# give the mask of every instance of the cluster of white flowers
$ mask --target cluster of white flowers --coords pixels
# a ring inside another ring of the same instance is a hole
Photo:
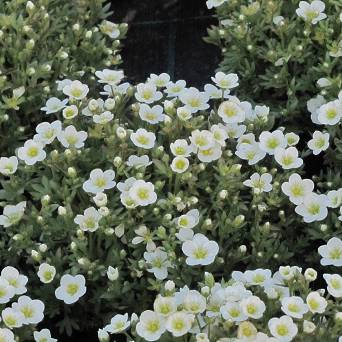
[[[118,280],[127,270],[106,260],[100,268],[93,259],[101,258],[102,244],[110,245],[116,238],[122,246],[137,248],[126,258],[133,261],[128,271],[140,279],[145,273],[155,290],[165,280],[165,288],[155,300],[153,310],[144,311],[139,315],[118,314],[98,333],[100,341],[107,341],[110,334],[126,332],[130,326],[137,335],[149,341],[158,340],[165,332],[176,338],[188,333],[195,334],[197,341],[210,341],[213,327],[218,332],[230,327],[238,341],[292,341],[301,329],[310,334],[317,328],[312,315],[325,313],[329,303],[322,292],[304,291],[300,296],[292,290],[294,280],[307,285],[316,278],[315,271],[308,269],[302,276],[300,267],[282,267],[273,275],[270,269],[259,269],[233,273],[229,282],[209,283],[210,275],[206,275],[206,283],[199,292],[185,286],[177,291],[170,280],[182,280],[182,268],[194,272],[205,267],[221,267],[226,261],[223,242],[227,237],[218,232],[220,224],[234,227],[243,225],[244,215],[238,215],[232,221],[212,222],[210,208],[202,209],[208,201],[203,194],[213,192],[210,187],[196,188],[199,174],[208,168],[224,175],[227,159],[239,161],[230,167],[236,171],[246,167],[246,172],[239,173],[243,195],[262,211],[265,201],[278,192],[282,201],[295,204],[295,211],[307,223],[326,219],[329,208],[342,208],[342,189],[332,190],[325,194],[315,190],[314,182],[301,176],[305,156],[311,152],[298,150],[300,136],[281,127],[271,130],[270,125],[270,108],[241,100],[230,92],[239,85],[238,75],[218,72],[202,90],[187,86],[184,80],[172,82],[168,74],[151,74],[147,81],[134,87],[123,82],[124,72],[105,69],[95,73],[99,84],[104,86],[103,98],[88,98],[90,88],[76,79],[59,81],[58,88],[65,99],[49,98],[41,111],[58,116],[59,120],[39,123],[32,139],[28,139],[17,151],[16,156],[0,157],[0,174],[9,181],[18,174],[37,171],[39,165],[52,169],[51,177],[60,172],[67,177],[61,181],[72,185],[72,193],[62,193],[47,215],[58,213],[58,225],[65,225],[76,235],[69,248],[78,258],[62,273],[57,265],[42,254],[50,247],[40,243],[39,252],[31,250],[32,261],[39,263],[37,275],[42,284],[52,284],[57,279],[60,285],[53,288],[56,298],[68,305],[75,303],[86,294],[86,276],[92,276],[98,266],[97,281],[102,276],[108,281],[110,290],[115,287]],[[12,307],[3,311],[3,321],[9,329],[25,324],[36,324],[42,319],[43,303],[22,295]],[[0,224],[6,229],[13,229],[32,214],[37,223],[45,221],[29,200],[13,204],[5,202]],[[320,97],[308,102],[308,108],[321,124],[337,124],[342,116],[340,99],[326,104]],[[342,266],[342,241],[333,236],[319,251],[322,265]],[[329,133],[316,131],[307,145],[315,156],[329,148]],[[1,274],[0,295],[5,304],[14,296],[24,294],[14,291],[15,283],[21,289],[20,281],[14,282]],[[335,298],[342,298],[342,277],[338,274],[324,274],[328,293]],[[236,196],[221,188],[213,195],[226,202]],[[48,331],[35,332],[36,341],[53,341]],[[109,261],[114,253],[125,259],[128,251],[110,248]],[[277,311],[267,314],[267,300],[276,300]],[[41,198],[42,213],[52,197],[50,192]],[[187,181],[195,188],[189,195],[180,189]],[[18,317],[27,306],[32,307],[32,317]],[[32,186],[38,192],[45,191],[50,180],[43,179],[43,186]],[[267,324],[258,332],[260,324],[253,321],[267,318]],[[60,166],[58,157],[61,146],[65,165]],[[125,217],[119,225],[114,225],[114,217]],[[16,239],[21,235],[11,230],[11,238]],[[205,174],[216,181],[216,172]],[[239,253],[244,254],[247,249],[240,246]],[[154,217],[160,218],[158,227],[154,222]],[[78,203],[75,207],[71,205],[72,198]],[[91,146],[95,152],[89,157]],[[253,195],[243,185],[252,189]]]
[[[275,341],[287,342],[294,341],[300,330],[309,338],[314,335],[319,326],[320,317],[328,312],[334,306],[334,302],[325,296],[325,289],[314,291],[310,290],[310,283],[317,279],[317,272],[311,268],[306,269],[304,274],[299,266],[281,266],[277,272],[273,274],[269,269],[248,270],[243,273],[239,271],[233,271],[231,279],[227,282],[216,283],[212,274],[206,273],[200,291],[194,290],[186,286],[177,290],[174,282],[169,280],[165,282],[164,287],[155,299],[152,310],[143,311],[139,317],[134,313],[129,321],[128,314],[118,314],[113,317],[108,325],[98,331],[100,341],[107,341],[110,334],[118,334],[130,329],[134,336],[138,335],[148,341],[155,341],[161,339],[164,334],[171,334],[174,338],[190,334],[194,336],[196,341],[208,341],[215,340],[223,342],[229,339],[219,337],[230,331],[236,337],[228,340],[241,341]],[[323,256],[322,265],[342,266],[342,240],[333,237],[327,245],[319,247],[319,253]],[[327,290],[330,295],[336,298],[342,298],[342,277],[337,274],[324,274],[323,276],[327,284]],[[335,317],[339,323],[341,312],[336,312]],[[292,294],[295,287],[297,295]]]

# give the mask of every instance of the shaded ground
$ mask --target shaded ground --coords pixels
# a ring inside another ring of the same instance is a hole
[[[168,72],[173,79],[186,79],[189,85],[200,86],[209,81],[219,62],[219,49],[204,42],[202,38],[206,35],[206,29],[217,21],[212,16],[213,12],[208,11],[204,1],[194,0],[112,0],[113,15],[111,19],[115,22],[128,22],[130,26],[127,38],[124,42],[124,47],[122,52],[123,66],[125,73],[130,81],[144,81],[151,72],[155,73]]]

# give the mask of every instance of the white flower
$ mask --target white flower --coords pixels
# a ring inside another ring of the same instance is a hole
[[[186,158],[181,156],[179,157],[175,157],[172,161],[171,166],[170,164],[172,171],[173,171],[177,173],[183,173],[188,169],[189,165],[189,160]]]
[[[152,162],[149,158],[148,155],[137,156],[135,155],[131,155],[126,163],[126,165],[131,166],[129,167],[134,167],[138,168],[142,167],[146,167],[152,164]]]
[[[341,189],[329,191],[327,194],[329,201],[329,207],[334,208],[340,207],[342,203],[342,188],[339,188]]]
[[[21,275],[17,269],[13,267],[9,266],[6,266],[1,272],[1,278],[5,279],[14,290],[15,294],[18,295],[25,294],[23,293],[27,292],[26,285],[28,281],[28,279],[25,275]]]
[[[87,95],[89,91],[89,89],[87,85],[86,84],[82,84],[80,81],[76,80],[77,81],[72,81],[71,83],[64,86],[63,89],[63,93],[73,99],[80,100],[84,99]]]
[[[24,318],[23,314],[19,311],[15,310],[12,308],[7,307],[7,308],[3,309],[1,314],[2,318],[3,321],[6,326],[11,329],[21,327],[23,324]]]
[[[297,15],[303,18],[304,20],[313,24],[317,24],[320,20],[327,18],[327,14],[323,13],[325,9],[325,5],[323,1],[315,0],[310,3],[309,3],[305,1],[301,1],[299,2],[299,6],[296,10]]]
[[[326,218],[328,213],[327,207],[329,203],[329,201],[326,195],[320,195],[313,193],[307,195],[304,199],[303,203],[299,205],[295,208],[295,212],[303,217],[304,222],[308,223],[316,221],[320,221]]]
[[[156,124],[165,120],[165,116],[163,113],[163,107],[159,105],[156,105],[152,107],[147,104],[143,103],[141,103],[139,109],[139,115],[142,120],[147,122],[151,124]]]
[[[300,175],[296,173],[293,173],[289,178],[288,182],[284,182],[281,187],[282,190],[285,195],[289,197],[289,200],[293,203],[297,205],[303,203],[304,199],[307,195],[311,194],[314,188],[314,184],[312,180],[308,179],[302,179]]]
[[[298,168],[303,164],[303,160],[302,159],[298,157],[298,150],[294,147],[289,147],[285,149],[286,148],[277,147],[279,148],[276,148],[274,153],[274,157],[277,163],[281,165],[283,169],[289,169]]]
[[[90,207],[86,209],[85,208],[83,215],[78,215],[74,218],[74,222],[79,225],[81,230],[93,232],[97,230],[99,226],[99,222],[102,217],[98,210],[97,211],[94,207]]]
[[[191,134],[190,139],[191,143],[197,148],[204,150],[207,150],[215,145],[215,140],[213,135],[211,131],[205,130],[193,130]]]
[[[100,193],[106,190],[114,188],[116,184],[114,180],[115,176],[115,172],[113,170],[109,170],[103,171],[99,168],[92,170],[90,173],[89,180],[85,181],[83,184],[83,190],[86,192],[95,194]]]
[[[56,274],[56,270],[54,266],[50,265],[47,263],[42,263],[39,267],[37,274],[41,282],[46,284],[52,282]]]
[[[151,252],[146,252],[144,253],[144,257],[146,261],[150,266],[147,270],[152,273],[153,273],[156,278],[160,280],[162,280],[166,278],[168,274],[168,272],[167,268],[172,266],[168,258],[168,254],[164,251],[159,248],[158,247],[155,251]]]
[[[238,145],[235,154],[240,158],[244,160],[247,160],[249,165],[253,165],[257,163],[261,160],[266,156],[266,152],[262,151],[260,148],[258,143],[254,142],[255,143],[243,143]]]
[[[211,84],[206,84],[204,87],[204,92],[208,95],[210,99],[220,99],[224,98],[225,99],[229,97],[230,91],[231,90],[223,90]]]
[[[153,308],[155,312],[165,317],[166,317],[173,313],[177,311],[177,305],[176,301],[174,297],[164,297],[160,295],[158,295],[153,304]]]
[[[46,112],[46,114],[50,114],[55,113],[61,110],[65,107],[68,102],[68,99],[61,100],[55,97],[52,97],[47,100],[45,107],[42,107],[41,110]]]
[[[24,211],[26,207],[26,201],[23,201],[15,205],[6,205],[4,208],[3,213],[0,217],[0,225],[4,226],[5,228],[18,223],[24,215]]]
[[[72,119],[78,115],[78,109],[76,105],[69,105],[71,106],[67,106],[63,109],[62,114],[64,118],[69,120]]]
[[[210,241],[207,237],[202,234],[195,234],[192,240],[183,242],[182,249],[183,253],[187,256],[186,263],[191,266],[198,265],[208,265],[215,261],[214,260],[217,254],[218,254],[219,248],[218,244],[214,241]]]
[[[118,25],[112,22],[105,20],[100,24],[100,28],[101,32],[107,35],[112,39],[116,39],[120,36],[120,32],[119,27]]]
[[[271,183],[272,179],[272,175],[268,173],[265,173],[261,175],[257,173],[253,173],[250,178],[250,179],[243,182],[244,186],[252,187],[255,193],[258,194],[262,192],[270,192],[272,189],[272,185]]]
[[[183,306],[185,311],[189,313],[195,314],[202,313],[206,310],[206,298],[197,291],[195,290],[190,290],[185,296],[183,300]]]
[[[297,296],[293,296],[291,297],[283,298],[281,301],[281,310],[287,315],[300,319],[302,318],[304,314],[308,312],[308,307],[304,302],[302,298]]]
[[[197,156],[200,161],[207,163],[217,160],[222,156],[222,149],[220,145],[216,143],[214,146],[207,149],[199,149],[197,153]]]
[[[176,219],[177,226],[180,228],[184,228],[191,229],[195,227],[199,222],[199,212],[197,209],[193,209],[189,211],[186,214],[182,215]]]
[[[34,334],[33,332],[35,342],[57,342],[57,339],[51,337],[51,333],[49,329],[43,329],[39,331],[34,331]]]
[[[313,123],[317,124],[321,124],[319,120],[318,119],[318,109],[326,102],[323,96],[321,95],[317,95],[316,97],[311,99],[308,101],[307,102],[307,108],[308,110],[311,114],[311,119]]]
[[[34,140],[43,144],[44,145],[51,144],[55,139],[57,135],[61,132],[62,128],[62,123],[58,120],[55,121],[51,123],[45,122],[43,122],[37,125],[36,130],[37,134],[34,136]]]
[[[321,261],[320,261],[323,266],[331,265],[336,266],[342,266],[342,240],[336,237],[330,238],[326,245],[323,245],[318,248],[318,252],[322,257]]]
[[[320,295],[318,291],[314,291],[309,293],[306,299],[306,302],[309,309],[312,313],[320,313],[320,314],[324,313],[328,303],[326,299]]]
[[[218,109],[218,115],[222,118],[223,122],[230,124],[235,123],[239,123],[244,121],[246,117],[245,111],[241,105],[240,101],[236,101],[232,98],[231,100],[225,101],[221,103]]]
[[[284,17],[282,16],[274,16],[273,19],[273,23],[278,26],[279,25],[284,21]]]
[[[14,297],[15,293],[14,287],[10,285],[8,281],[5,279],[0,277],[0,304],[5,304],[7,303]]]
[[[278,339],[279,342],[287,342],[292,341],[297,334],[298,333],[298,329],[296,325],[293,321],[291,317],[285,315],[278,318],[273,318],[269,320],[268,325],[270,331],[273,336]]]
[[[83,275],[78,275],[74,276],[67,274],[68,275],[63,275],[60,281],[60,286],[56,289],[55,294],[56,298],[63,301],[66,304],[72,304],[78,301],[80,297],[82,297],[86,292],[85,279]]]
[[[137,90],[135,94],[135,97],[137,101],[149,104],[158,101],[162,98],[162,93],[159,91],[157,91],[157,87],[155,85],[148,83],[141,83],[137,85]]]
[[[146,310],[140,315],[139,320],[136,326],[136,331],[138,335],[148,341],[155,341],[159,340],[161,336],[166,330],[165,325],[165,319],[160,315],[150,310]]]
[[[70,85],[72,82],[72,80],[68,79],[64,79],[62,80],[56,80],[57,87],[57,91],[62,91],[63,89],[66,85]]]
[[[107,84],[111,86],[115,86],[115,85],[119,84],[124,77],[124,74],[122,70],[116,70],[104,69],[101,71],[96,71],[95,74],[99,79],[98,82],[101,83]]]
[[[139,236],[137,236],[132,239],[132,243],[135,245],[144,242],[146,243],[146,250],[149,251],[154,251],[156,248],[156,246],[152,239],[153,235],[149,229],[144,225],[140,225],[134,232]]]
[[[204,110],[209,108],[209,106],[207,102],[209,101],[209,97],[206,93],[202,92],[201,92],[197,89],[193,87],[189,87],[191,88],[184,89],[179,95],[179,99],[185,106],[185,107],[191,111],[191,113],[195,113],[201,110]]]
[[[18,148],[18,158],[22,160],[28,165],[33,165],[39,161],[43,161],[46,157],[46,153],[43,148],[45,146],[41,143],[30,139],[25,142],[23,147]]]
[[[296,134],[292,132],[288,133],[286,133],[285,136],[286,141],[288,146],[293,146],[297,145],[300,139],[300,137]]]
[[[235,123],[231,123],[233,124],[228,124],[223,127],[225,128],[229,138],[238,138],[242,136],[245,132],[246,130],[246,126],[244,125],[239,125]]]
[[[133,132],[130,136],[130,138],[134,145],[145,149],[150,149],[154,147],[156,138],[155,134],[153,132],[149,132],[143,128],[139,128],[136,132]]]
[[[110,324],[106,325],[104,328],[104,330],[111,334],[116,334],[124,331],[130,326],[130,322],[128,319],[128,313],[127,313],[123,315],[119,314],[117,314],[113,317],[111,319]]]
[[[191,110],[184,106],[182,107],[178,107],[177,110],[177,117],[182,121],[186,121],[192,118],[192,114]]]
[[[341,298],[342,296],[342,277],[338,274],[323,274],[323,278],[324,278],[328,286],[327,287],[329,294],[336,298]]]
[[[17,303],[13,303],[12,306],[13,309],[23,314],[23,321],[22,319],[23,324],[37,324],[43,320],[44,316],[44,312],[45,306],[43,302],[37,299],[33,300],[30,297],[26,296],[20,296],[18,299]]]
[[[69,125],[71,126],[68,126],[62,131],[57,135],[57,138],[62,145],[66,148],[74,147],[76,149],[84,147],[84,143],[88,136],[87,132],[83,131],[77,131],[75,127],[73,125]]]
[[[225,320],[231,320],[234,322],[239,322],[247,320],[248,317],[243,313],[242,308],[239,302],[229,302],[224,305],[220,307],[220,312],[222,316]]]
[[[97,334],[99,342],[108,342],[110,341],[110,337],[108,333],[108,332],[103,329],[99,328]]]
[[[0,328],[0,341],[7,342],[16,342],[15,337],[13,333],[10,329],[6,328]]]
[[[103,125],[113,120],[114,116],[110,111],[106,111],[100,114],[95,114],[93,117],[93,119],[94,123],[98,124],[102,124]]]
[[[186,81],[182,80],[179,80],[175,82],[176,83],[170,81],[166,84],[166,88],[165,91],[168,95],[168,97],[175,97],[177,96],[185,89],[186,85]]]
[[[246,116],[249,120],[253,120],[255,119],[254,116],[262,120],[267,120],[268,114],[269,116],[270,109],[268,106],[262,105],[256,105],[253,112],[255,112],[251,115],[254,117],[250,118],[250,114]],[[248,114],[248,111],[246,111],[246,114]],[[240,103],[243,104],[244,102]]]
[[[317,80],[317,85],[321,88],[327,87],[331,85],[332,84],[330,80],[326,78],[321,78]]]
[[[82,114],[86,116],[93,116],[95,112],[96,113],[100,113],[104,111],[105,109],[104,105],[105,103],[103,99],[99,98],[100,99],[91,99],[86,107],[82,109]]]
[[[207,0],[206,3],[208,9],[212,9],[212,8],[221,6],[223,3],[227,1],[228,0]]]
[[[157,195],[154,190],[154,185],[150,182],[146,182],[143,180],[136,180],[130,188],[128,192],[130,197],[136,204],[142,206],[146,206],[150,204],[153,204],[157,199]]]
[[[253,270],[247,270],[244,274],[244,276],[246,284],[253,285],[265,286],[268,282],[269,283],[271,279],[272,273],[269,269],[265,269],[260,268]]]
[[[317,112],[318,116],[317,119],[321,124],[328,125],[335,125],[340,122],[340,120],[342,116],[342,108],[340,100],[335,100],[322,105],[318,108]]]
[[[195,317],[193,314],[189,314],[184,312],[175,312],[168,317],[166,323],[166,327],[167,331],[171,332],[174,337],[177,337],[182,336],[189,332],[191,328],[194,321]]]
[[[13,174],[17,171],[18,163],[18,159],[16,156],[13,156],[9,157],[0,157],[0,173],[6,176],[12,175]]]
[[[107,270],[107,276],[110,281],[114,281],[118,279],[119,275],[119,271],[118,268],[114,268],[111,266],[109,266]]]
[[[221,125],[215,125],[211,126],[210,131],[211,131],[216,142],[217,143],[221,146],[224,147],[226,144],[226,142],[225,142],[228,138],[227,130],[226,130],[225,126]]]
[[[223,89],[231,89],[237,87],[239,84],[239,80],[238,75],[233,73],[227,74],[226,74],[222,72],[217,72],[214,77],[211,78],[214,83],[219,87]]]
[[[315,131],[313,134],[313,138],[308,142],[308,147],[312,150],[314,155],[317,155],[323,151],[325,151],[329,146],[329,137],[330,137],[329,133],[323,133],[319,131]]]
[[[285,148],[287,144],[286,138],[281,130],[277,130],[272,132],[266,131],[264,131],[260,134],[259,139],[260,140],[259,144],[261,149],[270,155],[274,155],[276,148],[280,147],[281,148]]]
[[[242,310],[243,314],[250,318],[257,319],[261,318],[266,309],[266,307],[264,303],[259,297],[255,296],[249,296],[241,301],[240,303]]]
[[[190,155],[194,150],[193,146],[188,144],[188,142],[184,139],[177,139],[177,140],[170,144],[170,149],[172,154],[177,157],[189,157]]]
[[[159,75],[153,74],[153,72],[147,80],[147,82],[152,84],[159,88],[166,87],[167,85],[170,81],[170,76],[166,73],[162,73]]]

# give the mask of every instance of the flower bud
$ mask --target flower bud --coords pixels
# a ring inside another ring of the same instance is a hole
[[[170,291],[170,292],[174,291],[175,287],[175,283],[171,280],[170,280],[166,281],[166,282],[164,286],[166,291]]]
[[[247,248],[246,245],[240,245],[239,248],[239,252],[243,254],[245,254],[247,252]]]
[[[43,253],[47,251],[48,248],[46,244],[40,244],[39,247],[39,251]]]
[[[122,158],[118,156],[114,158],[113,163],[115,167],[120,167],[118,166],[122,165]]]
[[[114,281],[118,279],[119,275],[119,271],[118,268],[114,268],[111,266],[109,266],[107,270],[107,276],[110,281]]]
[[[215,282],[215,280],[212,274],[208,272],[205,272],[205,280],[204,278],[205,285],[209,287],[210,288],[212,288],[214,286]]]
[[[223,200],[224,199],[226,199],[228,195],[228,191],[226,190],[221,190],[219,193],[219,198]]]
[[[75,178],[77,176],[77,172],[75,168],[73,167],[69,167],[67,170],[68,174],[71,178]]]
[[[307,320],[304,320],[303,325],[303,329],[304,333],[310,334],[314,332],[316,328],[316,325],[314,323]]]
[[[317,271],[312,268],[308,268],[304,273],[304,276],[307,281],[312,282],[310,281],[315,281],[317,278]]]
[[[105,206],[103,206],[98,209],[98,210],[100,214],[104,217],[108,216],[110,212],[108,208]]]
[[[45,206],[49,204],[51,199],[52,198],[48,195],[44,195],[41,199],[41,202],[43,206]]]
[[[127,134],[126,130],[122,127],[118,127],[116,131],[116,136],[117,134],[118,138],[124,140],[126,138]]]
[[[108,332],[103,329],[98,329],[98,334],[97,332],[99,342],[108,342],[110,341],[110,337],[108,333]]]
[[[62,216],[66,215],[67,211],[65,207],[63,206],[59,206],[57,212],[58,210],[58,214]]]
[[[102,207],[107,205],[107,195],[104,193],[97,193],[93,198],[93,199],[95,203],[98,207]]]

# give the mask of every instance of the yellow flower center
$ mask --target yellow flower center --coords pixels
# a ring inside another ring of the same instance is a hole
[[[67,285],[66,291],[69,295],[73,296],[74,295],[78,292],[79,288],[79,285],[74,283],[71,283]]]
[[[37,156],[39,152],[38,148],[34,146],[30,146],[32,147],[29,147],[27,151],[27,155],[32,158]]]

